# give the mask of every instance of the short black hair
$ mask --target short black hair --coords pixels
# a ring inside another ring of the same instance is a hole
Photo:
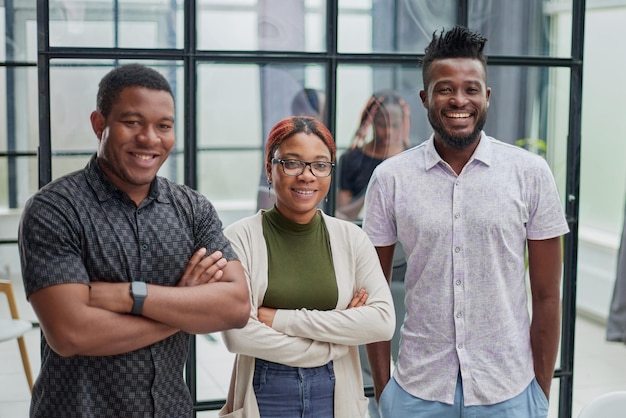
[[[421,62],[424,87],[426,89],[428,85],[430,67],[433,61],[440,59],[455,58],[467,58],[480,60],[486,72],[487,63],[487,59],[483,52],[484,47],[487,39],[478,33],[470,31],[468,28],[461,26],[456,26],[448,31],[442,30],[438,36],[437,31],[433,32],[433,36],[431,41],[425,50],[425,54]]]
[[[97,110],[106,118],[110,112],[114,102],[118,99],[120,94],[125,88],[132,87],[142,87],[154,90],[169,92],[173,99],[173,94],[170,85],[163,75],[156,70],[140,64],[128,64],[115,68],[108,73],[100,80],[97,96]]]

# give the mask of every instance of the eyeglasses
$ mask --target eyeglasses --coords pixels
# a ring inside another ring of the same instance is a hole
[[[307,162],[295,159],[281,159],[273,158],[271,163],[275,164],[279,163],[282,165],[284,174],[291,176],[297,176],[302,175],[307,165],[309,166],[313,175],[316,177],[321,178],[330,176],[335,165],[335,162],[317,161]]]

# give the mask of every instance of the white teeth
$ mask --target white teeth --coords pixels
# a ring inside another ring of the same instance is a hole
[[[314,193],[313,191],[307,190],[293,190],[297,193],[306,195],[310,195]]]
[[[456,113],[452,114],[448,114],[447,116],[451,118],[465,118],[470,117],[470,114],[468,113]]]
[[[134,154],[135,156],[136,157],[143,160],[148,160],[152,159],[152,156],[150,155]]]

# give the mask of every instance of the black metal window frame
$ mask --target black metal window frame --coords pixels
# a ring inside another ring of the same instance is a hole
[[[203,51],[196,48],[196,0],[184,0],[184,47],[180,49],[145,49],[50,47],[49,36],[49,0],[37,1],[38,52],[37,57],[39,104],[39,187],[52,181],[52,155],[50,124],[50,61],[54,59],[150,59],[182,61],[184,69],[184,184],[197,188],[196,94],[196,63],[208,61],[215,63],[256,63],[322,64],[326,69],[326,121],[332,133],[335,129],[337,67],[342,64],[357,64],[414,65],[419,55],[387,53],[357,54],[338,53],[337,48],[338,18],[338,0],[328,0],[326,14],[326,53],[255,51]],[[560,380],[559,401],[559,418],[571,417],[572,409],[576,298],[580,164],[583,57],[585,10],[585,0],[572,0],[571,56],[567,58],[528,56],[489,56],[489,65],[565,68],[570,70],[570,84],[565,201],[565,211],[571,232],[564,237],[564,270],[560,364],[553,376]],[[195,412],[219,409],[225,400],[197,401],[195,344],[192,343],[186,370],[186,379],[192,395]],[[458,0],[457,23],[468,25],[468,0]],[[34,66],[34,63],[8,62],[0,65],[8,68]],[[14,152],[0,153],[10,159],[35,154]],[[334,207],[334,199],[332,195],[328,205],[331,213]],[[369,396],[373,395],[372,387],[366,387],[364,392]],[[16,244],[9,240],[0,244]]]

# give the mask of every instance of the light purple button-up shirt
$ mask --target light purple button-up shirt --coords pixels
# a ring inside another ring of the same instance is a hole
[[[525,276],[525,240],[543,240],[563,235],[569,231],[552,174],[545,160],[521,148],[506,144],[482,133],[481,140],[472,157],[458,177],[436,151],[432,138],[420,145],[384,161],[375,171],[368,186],[363,227],[376,246],[387,246],[400,241],[407,255],[406,288],[406,317],[403,325],[400,351],[394,377],[406,391],[419,398],[453,404],[458,372],[462,376],[465,405],[487,405],[510,399],[522,392],[534,377]]]

